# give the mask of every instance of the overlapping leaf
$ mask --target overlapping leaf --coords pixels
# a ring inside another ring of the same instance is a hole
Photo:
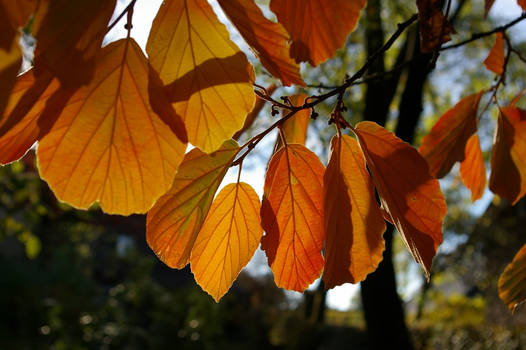
[[[29,18],[36,8],[37,0],[0,0],[0,50],[10,51],[13,43],[16,39],[19,27],[23,27],[25,25]]]
[[[450,34],[455,32],[453,28],[444,15],[442,10],[443,2],[440,0],[417,0],[417,4],[419,16],[419,27],[421,39],[421,52],[430,52],[435,50],[443,44],[451,39]]]
[[[250,261],[260,242],[263,231],[260,224],[260,201],[255,191],[246,183],[229,184],[219,192],[212,205],[193,247],[191,255],[191,268],[197,283],[217,301],[226,293],[241,270]]]
[[[277,286],[302,292],[319,276],[323,267],[323,258],[321,253],[324,238],[323,217],[323,180],[324,168],[316,155],[300,144],[291,144],[282,148],[272,157],[267,170],[261,212],[262,225],[266,233],[262,240],[262,249],[266,252]]]
[[[8,102],[9,96],[15,84],[16,78],[22,62],[22,53],[17,41],[18,40],[13,40],[9,49],[7,51],[0,47],[0,113],[1,115],[4,111]]]
[[[504,271],[501,275],[498,282],[499,294],[500,298],[506,303],[509,309],[513,312],[522,304],[526,301],[526,245],[525,243],[515,256],[512,262],[508,264]]]
[[[348,35],[355,27],[358,21],[360,13],[366,2],[365,0],[333,0],[329,1],[319,0],[272,0],[269,7],[276,15],[279,21],[287,30],[293,42],[290,49],[290,56],[298,62],[309,62],[315,66],[334,56],[336,50],[343,46]]]
[[[289,85],[293,84],[305,86],[299,72],[299,66],[289,55],[289,37],[286,31],[281,24],[272,22],[265,18],[258,6],[251,0],[219,0],[218,2],[225,13],[238,30],[247,43],[248,43],[260,60],[263,66],[274,76],[280,79],[284,85]]]
[[[474,201],[482,197],[486,184],[486,172],[478,135],[475,133],[469,138],[465,148],[465,155],[464,159],[460,164],[460,172],[462,180],[466,186],[471,190],[471,200]]]
[[[226,28],[217,19],[211,7],[206,0],[167,0],[162,5],[153,23],[147,45],[147,50],[150,60],[168,89],[170,98],[177,113],[181,115],[187,128],[189,141],[208,153],[219,148],[221,144],[241,128],[248,113],[252,109],[255,100],[252,84],[254,77],[253,69],[242,52],[230,40]]]
[[[123,39],[104,47],[97,59],[97,68],[92,82],[74,92],[63,109],[54,108],[60,115],[49,132],[40,140],[37,154],[40,174],[48,183],[58,198],[78,208],[87,208],[97,200],[105,212],[125,215],[147,211],[159,197],[170,188],[178,166],[182,160],[186,146],[184,126],[165,97],[160,80],[150,68],[146,58],[133,39]],[[67,90],[60,90],[64,94],[72,93]]]
[[[441,178],[447,174],[451,169],[455,162],[464,160],[464,150],[467,142],[471,135],[477,131],[477,110],[483,91],[461,99],[455,106],[442,115],[433,127],[429,134],[423,138],[419,151],[427,161],[429,165],[431,175]]]
[[[484,62],[487,69],[499,75],[503,74],[504,70],[505,61],[504,48],[504,37],[502,32],[498,32],[496,35],[496,40],[493,46]]]
[[[158,200],[147,216],[147,229],[146,238],[150,247],[164,263],[173,268],[182,268],[189,262],[190,256],[194,243],[209,210],[216,191],[232,161],[240,149],[235,141],[230,140],[225,142],[220,149],[209,155],[202,152],[198,149],[194,149],[186,154],[169,191]]]
[[[93,77],[95,58],[100,48],[106,32],[107,25],[115,9],[116,0],[42,0],[35,18],[32,28],[37,41],[37,49],[38,53],[35,59],[36,74],[39,74],[41,70],[50,71],[56,75],[64,86],[76,86],[89,83]]]
[[[331,155],[324,178],[324,218],[326,237],[325,258],[326,262],[323,277],[327,289],[347,282],[356,283],[364,279],[367,275],[375,270],[382,259],[382,254],[385,247],[382,235],[385,230],[385,223],[375,197],[374,186],[365,166],[364,157],[356,141],[347,135],[333,137],[331,144]]]
[[[54,94],[59,88],[59,84],[58,80],[52,80],[51,74],[42,74],[36,79],[32,69],[19,77],[10,96],[8,105],[3,116],[0,120],[0,164],[5,164],[17,160],[24,155],[31,146],[42,136],[46,133],[48,128],[53,123],[44,123],[38,120],[44,110],[48,98]]]
[[[526,193],[526,111],[522,109],[514,107],[506,107],[500,109],[500,113],[496,133],[495,142],[493,146],[491,162],[491,173],[489,186],[492,191],[500,196],[509,200],[514,204],[520,200]]]
[[[381,203],[392,222],[400,233],[406,245],[417,262],[420,263],[429,278],[432,260],[442,240],[442,224],[447,208],[438,181],[430,175],[428,166],[424,158],[411,146],[398,138],[390,132],[372,122],[361,122],[355,127],[355,132],[380,196]]]

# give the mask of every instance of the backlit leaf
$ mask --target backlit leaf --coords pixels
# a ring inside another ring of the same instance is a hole
[[[496,35],[496,41],[484,62],[487,69],[499,75],[503,74],[504,70],[505,61],[504,48],[504,38],[502,32],[498,32]]]
[[[59,199],[79,208],[87,208],[97,200],[105,212],[125,215],[146,212],[162,194],[170,188],[177,169],[183,158],[186,146],[184,138],[184,126],[164,96],[161,81],[150,68],[146,57],[133,39],[123,39],[107,46],[100,52],[93,81],[75,92],[48,133],[40,140],[37,153],[40,175],[49,185]]]
[[[362,281],[367,275],[375,270],[382,259],[385,246],[383,236],[386,226],[375,197],[374,186],[365,166],[364,157],[356,141],[347,135],[333,137],[331,144],[331,155],[324,178],[324,188],[325,192],[324,203],[324,216],[326,237],[325,258],[326,262],[323,277],[327,289],[347,282],[356,283]]]
[[[41,0],[32,28],[37,42],[37,54],[35,58],[35,68],[37,76],[42,69],[53,72],[65,86],[76,86],[89,83],[93,77],[95,57],[100,49],[104,37],[106,33],[106,28],[115,8],[116,0]]]
[[[2,114],[8,102],[9,96],[15,83],[18,72],[22,62],[22,53],[17,40],[13,40],[9,50],[0,49],[0,114]]]
[[[334,56],[336,50],[343,46],[348,35],[355,27],[358,21],[361,9],[365,6],[366,0],[333,0],[329,1],[319,0],[271,0],[270,8],[276,15],[279,22],[286,28],[292,39],[292,44],[290,50],[290,56],[298,62],[309,62],[315,66]]]
[[[442,240],[442,224],[447,208],[438,181],[431,176],[425,159],[410,145],[404,142],[388,131],[373,122],[361,122],[355,127],[355,132],[358,137],[359,144],[365,156],[367,164],[379,193],[382,205],[402,237],[406,245],[417,262],[420,263],[429,278],[432,260]]]
[[[310,110],[306,109],[303,109],[294,114],[294,115],[285,121],[281,127],[283,135],[287,143],[291,144],[294,143],[305,145],[310,117]],[[299,94],[297,95],[290,96],[290,100],[293,105],[302,105],[307,97],[305,94]],[[282,147],[282,141],[280,135],[278,135],[274,149],[274,153]]]
[[[522,109],[514,107],[506,107],[500,109],[496,133],[495,142],[493,146],[491,162],[491,173],[489,187],[493,192],[515,204],[526,194],[526,111]]]
[[[266,253],[271,268],[274,274],[275,283],[280,287],[302,292],[319,276],[323,267],[323,258],[321,253],[324,238],[323,217],[323,180],[324,168],[317,156],[302,145],[296,144],[290,144],[273,155],[268,167],[265,182],[261,213],[262,225],[266,233],[262,240],[262,248]]]
[[[281,24],[272,22],[267,19],[253,0],[217,0],[225,13],[260,60],[263,66],[274,76],[280,79],[284,85],[288,85],[294,84],[305,86],[299,71],[299,66],[289,55],[289,37],[287,32]]]
[[[464,149],[469,138],[477,129],[477,110],[483,91],[461,99],[455,106],[443,114],[435,124],[429,134],[423,138],[419,151],[428,162],[431,175],[438,178],[445,176],[451,169],[455,162],[464,160]]]
[[[159,73],[168,90],[170,98],[177,113],[181,115],[186,125],[190,142],[208,153],[217,149],[238,130],[243,126],[246,117],[254,105],[255,97],[252,86],[254,79],[254,72],[245,55],[230,40],[225,26],[219,22],[207,0],[166,0],[162,5],[153,23],[147,45],[147,51],[153,66]]]
[[[37,0],[0,0],[0,51],[2,50],[9,51],[17,37],[18,29],[24,26],[36,8]],[[1,63],[4,60],[0,60]]]
[[[464,159],[460,164],[460,172],[462,180],[466,186],[472,191],[471,200],[474,201],[482,197],[486,184],[486,172],[478,135],[475,132],[469,139],[465,148],[465,155]]]
[[[525,243],[515,256],[512,262],[508,264],[504,271],[501,275],[498,282],[499,294],[500,298],[506,303],[509,309],[513,312],[523,303],[526,302],[526,245]]]
[[[58,80],[53,80],[50,74],[43,74],[36,78],[34,76],[34,71],[30,70],[19,77],[9,98],[8,105],[3,116],[0,120],[0,164],[4,164],[15,161],[22,157],[35,142],[49,130],[40,122],[39,124],[39,118],[45,108],[46,103],[49,97],[58,90],[59,86]]]
[[[443,2],[440,0],[417,0],[417,4],[419,16],[419,27],[421,39],[421,52],[432,52],[442,45],[441,44],[451,40],[450,34],[454,33],[454,29],[444,15],[442,10]]]
[[[241,270],[250,261],[260,242],[263,231],[260,224],[260,201],[255,191],[246,183],[228,184],[219,192],[212,205],[191,252],[191,268],[197,283],[217,301],[226,293]]]
[[[230,140],[225,142],[220,149],[209,155],[196,148],[187,153],[177,173],[172,186],[168,192],[159,199],[147,215],[147,229],[146,238],[150,247],[164,263],[173,268],[183,268],[189,261],[192,248],[207,214],[217,189],[239,149],[236,141]]]

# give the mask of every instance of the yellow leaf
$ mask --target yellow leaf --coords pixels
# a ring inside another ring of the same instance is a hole
[[[258,196],[252,188],[246,183],[228,184],[221,190],[213,202],[209,212],[196,240],[191,255],[191,268],[197,283],[217,301],[226,293],[241,270],[250,260],[258,247],[263,231],[260,224],[260,204]]]
[[[508,264],[498,281],[499,295],[501,299],[506,303],[509,309],[513,312],[522,304],[526,301],[526,243],[515,256],[512,262]]]
[[[274,76],[280,79],[284,85],[288,85],[294,84],[305,86],[299,71],[299,65],[292,60],[289,56],[289,37],[286,31],[281,24],[272,22],[265,18],[258,6],[251,0],[219,0],[218,2],[225,13],[236,27],[244,39],[250,46],[265,68]]]
[[[315,66],[325,61],[333,56],[338,48],[343,46],[348,35],[355,27],[358,21],[361,9],[365,6],[366,0],[332,0],[328,1],[320,0],[272,0],[269,7],[276,15],[279,21],[287,30],[293,40],[290,50],[290,56],[298,62],[309,62]]]
[[[380,197],[383,208],[401,235],[405,244],[415,259],[423,267],[429,279],[432,260],[442,240],[442,229],[443,219],[448,210],[438,181],[431,176],[426,160],[410,145],[404,142],[393,134],[375,123],[366,121],[357,124],[354,131],[358,138],[359,144],[365,156],[367,165],[370,170]]]
[[[101,47],[102,41],[106,33],[107,25],[114,11],[116,0],[42,0],[31,28],[37,40],[37,54],[35,58],[36,76],[43,70],[50,71],[56,75],[64,86],[76,86],[89,83],[93,77],[95,58]]]
[[[150,247],[164,263],[173,268],[182,268],[188,263],[194,243],[209,210],[215,193],[224,176],[239,150],[237,143],[233,139],[225,142],[220,149],[209,155],[202,152],[198,149],[194,149],[186,154],[172,185],[171,189],[163,196],[157,202],[147,215],[147,229],[146,238]]]
[[[108,45],[100,51],[93,82],[75,91],[48,134],[40,140],[37,153],[39,169],[42,178],[46,180],[58,198],[78,208],[87,208],[97,200],[105,212],[126,215],[145,212],[170,188],[185,151],[184,126],[163,95],[162,84],[149,65],[145,56],[133,39],[123,39]]]
[[[386,227],[378,204],[375,197],[374,186],[365,166],[364,157],[356,141],[347,135],[333,137],[331,144],[331,155],[324,178],[324,207],[325,213],[324,217],[326,237],[325,258],[326,262],[323,277],[326,288],[331,288],[348,282],[357,283],[363,280],[367,275],[375,270],[383,257],[382,253],[385,247],[383,236]]]
[[[35,78],[33,69],[18,77],[17,81],[9,98],[8,104],[4,114],[0,120],[0,164],[4,164],[15,161],[22,157],[33,144],[49,130],[48,126],[54,122],[54,116],[51,116],[49,122],[43,123],[39,119],[44,110],[49,97],[53,95],[60,87],[58,80],[53,80],[50,74],[43,74]]]
[[[302,145],[296,144],[291,144],[281,148],[272,158],[267,169],[261,212],[261,222],[266,233],[262,240],[262,249],[266,252],[277,286],[302,292],[319,276],[323,267],[323,258],[321,252],[325,235],[323,225],[323,180],[324,168],[317,156]]]
[[[230,40],[224,25],[220,23],[206,0],[167,0],[162,5],[153,23],[147,45],[147,51],[153,66],[159,73],[168,90],[169,96],[177,113],[181,115],[187,128],[189,141],[196,146],[208,153],[217,149],[238,130],[242,128],[246,117],[254,105],[255,97],[252,86],[254,79],[253,69],[242,52]]]

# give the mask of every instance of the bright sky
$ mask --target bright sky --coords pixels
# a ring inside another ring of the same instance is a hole
[[[134,11],[132,36],[144,50],[145,48],[152,21],[163,0],[137,0]],[[263,190],[265,164],[261,164],[259,159],[248,157],[242,172],[241,180],[251,185],[261,197]],[[360,290],[358,285],[346,284],[330,290],[327,297],[327,303],[330,308],[345,310],[350,309],[352,297]],[[496,20],[499,24],[503,24],[518,16],[522,12],[515,0],[496,0],[489,16]],[[260,275],[270,272],[265,255],[259,248],[254,257],[246,268],[251,274]],[[106,36],[106,43],[125,37],[127,32],[124,28],[125,18]],[[268,159],[276,136],[270,135],[257,148]],[[526,23],[522,23],[512,28],[512,37],[526,37]],[[228,172],[221,186],[237,181],[237,167]],[[478,210],[483,211],[493,196],[487,191],[483,200],[479,201]],[[115,13],[119,15],[131,0],[119,0]],[[221,21],[225,23],[225,17],[214,0],[210,1]],[[238,33],[234,33],[231,38],[244,50],[247,46],[242,42]],[[420,278],[415,278],[415,283],[410,286],[409,292],[418,290]],[[290,292],[291,297],[298,297],[299,293]]]

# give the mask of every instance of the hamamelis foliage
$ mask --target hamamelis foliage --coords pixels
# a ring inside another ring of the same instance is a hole
[[[517,106],[520,96],[511,102],[497,101],[498,90],[505,82],[507,65],[511,54],[525,60],[512,45],[506,30],[526,18],[526,14],[503,26],[448,45],[456,32],[449,22],[450,1],[416,0],[418,12],[403,22],[378,51],[369,57],[361,68],[343,78],[343,83],[318,96],[305,89],[306,95],[271,97],[276,85],[268,89],[255,84],[254,70],[244,54],[230,39],[229,33],[206,0],[164,0],[154,20],[144,54],[132,37],[134,0],[108,25],[116,0],[26,0],[20,1],[0,0],[0,115],[0,160],[4,165],[20,158],[36,141],[40,176],[48,183],[58,199],[83,210],[98,202],[104,212],[118,214],[147,213],[147,242],[160,259],[173,269],[190,265],[198,284],[218,301],[224,295],[261,242],[278,286],[302,292],[321,275],[327,287],[359,282],[376,269],[383,256],[385,221],[391,222],[400,233],[408,249],[429,278],[433,259],[442,240],[442,225],[447,209],[437,178],[445,176],[456,162],[460,162],[461,177],[477,201],[486,186],[486,174],[477,132],[478,120],[483,111],[495,105],[499,110],[489,184],[491,191],[515,203],[526,194],[526,111]],[[483,64],[498,76],[493,84],[477,93],[463,98],[441,117],[423,141],[419,151],[372,121],[350,125],[345,114],[344,93],[353,86],[373,78],[366,75],[369,67],[396,42],[406,29],[417,22],[419,27],[422,52],[434,53],[433,64],[441,53],[491,35],[496,41]],[[268,20],[254,0],[218,0],[218,4],[276,83],[306,87],[298,66],[303,61],[315,67],[333,56],[357,25],[366,0],[271,0],[268,10],[274,13],[278,22]],[[241,175],[243,161],[264,138],[277,128],[280,137],[268,165],[262,199],[248,184],[237,181],[215,194],[229,167],[237,166]],[[334,98],[334,111],[327,118],[335,127],[327,169],[305,143],[309,117],[317,119],[316,105]],[[524,300],[524,247],[500,281],[500,291],[511,308]],[[235,141],[253,122],[265,102],[272,105],[272,115],[282,115],[271,125],[240,145]],[[21,27],[28,29],[37,41],[33,68],[19,74],[22,57],[18,41]],[[104,35],[122,18],[127,18],[128,37],[102,47]],[[489,95],[489,103],[480,107],[482,96]],[[196,147],[185,154],[188,142]],[[494,2],[486,1],[486,14]]]

